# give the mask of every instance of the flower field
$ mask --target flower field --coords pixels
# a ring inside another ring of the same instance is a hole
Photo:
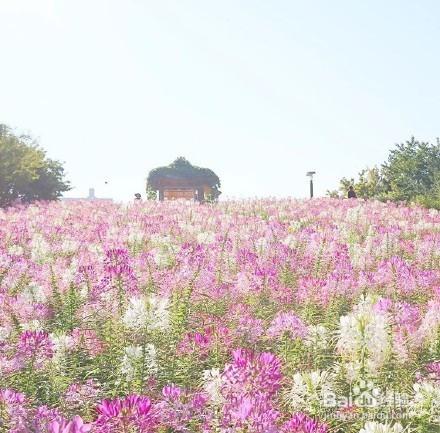
[[[239,201],[205,205],[171,202],[136,203],[126,206],[100,202],[54,203],[0,211],[0,432],[83,433],[181,432],[232,433],[361,433],[440,432],[440,212],[419,208],[353,200],[318,199],[306,201],[284,200]]]

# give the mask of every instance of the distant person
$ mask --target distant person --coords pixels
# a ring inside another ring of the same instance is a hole
[[[353,198],[357,198],[357,196],[353,186],[350,186],[348,190],[348,197],[349,199]]]
[[[136,193],[135,196],[135,201],[141,201],[141,195],[140,193]]]

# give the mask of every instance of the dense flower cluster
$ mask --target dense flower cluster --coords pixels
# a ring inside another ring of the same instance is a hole
[[[213,205],[179,202],[152,202],[123,205],[95,202],[55,203],[0,210],[0,433],[163,433],[167,432],[234,433],[365,433],[434,432],[440,422],[440,212],[420,208],[357,200],[264,200],[225,202]]]

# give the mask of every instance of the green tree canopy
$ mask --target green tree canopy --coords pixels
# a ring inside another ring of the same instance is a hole
[[[385,186],[381,171],[377,166],[372,168],[366,168],[359,173],[357,182],[354,178],[349,179],[344,177],[340,181],[340,186],[339,190],[346,197],[350,186],[353,186],[358,197],[366,199],[371,198],[383,198],[385,193]],[[332,197],[338,197],[340,192],[336,191],[328,191],[327,194]]]
[[[62,193],[70,189],[69,183],[64,180],[64,169],[60,162],[47,158],[45,153],[30,136],[18,136],[6,125],[0,124],[0,207],[6,207],[18,201],[23,202],[31,202],[37,200],[54,200],[60,197]]]
[[[438,140],[436,144],[418,141],[413,137],[408,141],[397,145],[390,151],[387,161],[379,168],[365,169],[360,172],[357,180],[344,178],[340,182],[340,191],[346,194],[350,185],[353,185],[358,197],[365,198],[375,198],[381,200],[387,200],[413,202],[429,207],[440,208],[440,144]],[[335,196],[336,191],[328,191],[328,195]]]
[[[212,189],[213,198],[215,199],[221,194],[220,189],[220,179],[212,170],[192,165],[185,157],[180,157],[167,166],[159,167],[150,171],[147,180],[147,194],[171,184],[176,181],[182,182],[187,186],[198,188],[207,185]]]
[[[436,145],[425,142],[418,142],[413,136],[410,141],[397,145],[395,149],[391,150],[387,161],[382,166],[382,171],[387,189],[387,195],[391,200],[404,201],[414,201],[421,204],[434,204],[440,205],[440,143],[437,141]]]

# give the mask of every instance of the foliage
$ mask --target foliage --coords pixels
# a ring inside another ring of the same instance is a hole
[[[356,182],[354,178],[348,179],[344,177],[340,182],[340,190],[346,198],[350,186],[353,186],[358,197],[366,199],[375,198],[383,198],[385,193],[385,187],[381,172],[377,167],[363,169],[359,174],[359,178]],[[339,195],[337,192],[328,192],[328,195],[335,198]]]
[[[30,202],[38,200],[54,200],[70,189],[68,182],[64,181],[64,170],[60,162],[47,158],[45,152],[29,136],[17,136],[5,125],[0,124],[0,207],[5,207],[17,202]]]
[[[393,200],[400,201],[413,201],[417,203],[424,204],[431,203],[440,208],[440,144],[439,140],[435,145],[425,142],[419,142],[412,137],[412,139],[402,144],[398,144],[395,149],[391,150],[387,161],[382,167],[382,172],[387,188],[387,197]]]
[[[151,186],[147,186],[146,191],[147,200],[156,200],[157,198],[157,191],[151,188]]]
[[[353,185],[358,197],[366,199],[373,198],[383,200],[413,202],[427,207],[440,208],[440,144],[438,140],[435,145],[427,142],[420,142],[413,137],[408,141],[397,145],[390,152],[387,161],[379,168],[364,169],[359,173],[358,180],[343,178],[340,182],[340,190],[346,197],[349,186]],[[337,191],[328,191],[328,195],[332,197],[337,196]]]

